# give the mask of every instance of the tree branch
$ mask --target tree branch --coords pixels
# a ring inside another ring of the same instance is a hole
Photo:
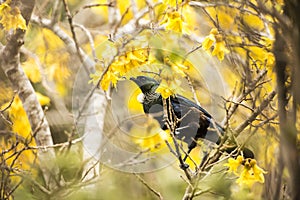
[[[236,135],[236,136],[241,132],[256,119],[257,116],[262,113],[262,112],[269,104],[272,100],[276,94],[276,92],[274,91],[270,93],[267,98],[263,100],[263,101],[254,111],[242,124],[235,129]]]
[[[140,182],[144,185],[156,196],[161,200],[163,200],[163,196],[157,191],[153,188],[143,179],[142,178],[141,176],[135,173],[134,174]]]
[[[0,53],[1,62],[0,64],[6,75],[11,82],[13,86],[14,90],[17,90],[30,123],[32,132],[37,129],[35,136],[35,140],[38,146],[49,146],[53,145],[52,139],[49,126],[41,106],[39,103],[34,90],[29,80],[21,67],[20,62],[20,48],[24,43],[24,39],[25,31],[18,29],[15,32],[8,34],[8,39],[7,43],[4,47]],[[53,163],[55,157],[55,153],[53,149],[38,150],[38,156],[41,170],[43,171],[44,178],[46,183],[48,183],[50,188],[54,187],[53,182],[53,178],[50,174],[57,174],[53,172],[55,165],[49,163]],[[20,10],[27,24],[28,24],[32,12],[36,1],[27,0],[23,0],[21,3]],[[48,172],[53,171],[50,173]]]

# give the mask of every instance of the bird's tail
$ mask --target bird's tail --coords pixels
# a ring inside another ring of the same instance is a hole
[[[204,137],[202,135],[203,139],[204,139],[217,144],[221,144],[220,143],[222,139],[222,135],[223,137],[225,133],[225,130],[221,125],[214,121],[214,119],[210,118],[208,118],[208,119],[210,123],[206,133]],[[235,145],[232,146],[224,149],[222,151],[227,153],[230,154],[236,151],[236,154],[232,156],[240,155],[242,154],[244,158],[254,158],[254,153],[249,149],[245,147],[240,150],[240,152],[237,151],[237,146]],[[185,161],[187,158],[190,152],[197,144],[198,143],[194,140],[189,144],[189,148],[183,160]]]
[[[204,138],[202,138],[215,143],[218,144],[221,142],[222,136],[224,136],[225,132],[224,128],[216,122],[212,118],[208,118],[209,123],[209,127],[207,128],[207,132]]]

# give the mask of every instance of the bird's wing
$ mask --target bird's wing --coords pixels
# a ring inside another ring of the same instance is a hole
[[[224,134],[224,129],[216,122],[214,120],[210,114],[203,108],[192,101],[182,96],[178,95],[175,97],[171,98],[173,108],[176,114],[179,118],[191,111],[192,111],[190,115],[186,119],[192,122],[196,122],[200,123],[202,121],[201,120],[197,114],[191,109],[195,108],[202,113],[205,117],[205,120],[203,117],[202,120],[207,121],[209,125],[208,132],[208,136],[212,136],[215,135],[215,137],[213,138],[218,138],[218,134]],[[211,140],[211,141],[216,139],[210,139],[208,139]],[[176,113],[177,110],[178,113]]]
[[[172,101],[173,106],[180,106],[182,110],[183,109],[190,109],[194,107],[195,108],[202,112],[206,117],[211,118],[211,115],[203,108],[192,101],[188,99],[187,98],[180,95],[176,95],[176,97],[171,99]]]

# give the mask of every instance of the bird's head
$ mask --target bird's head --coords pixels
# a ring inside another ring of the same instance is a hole
[[[138,76],[135,78],[131,78],[129,79],[136,83],[144,94],[151,92],[154,92],[158,86],[159,84],[159,82],[152,78],[144,76]]]

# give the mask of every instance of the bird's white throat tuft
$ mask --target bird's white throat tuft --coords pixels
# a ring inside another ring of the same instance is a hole
[[[145,95],[142,93],[140,93],[137,97],[137,101],[141,103],[143,103],[145,98]]]

